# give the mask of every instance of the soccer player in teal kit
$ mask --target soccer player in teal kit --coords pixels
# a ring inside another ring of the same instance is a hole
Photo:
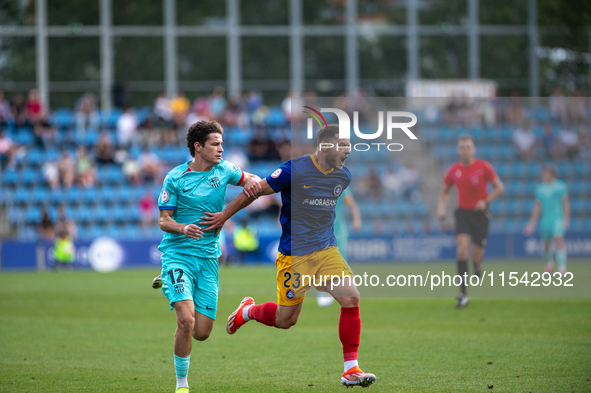
[[[226,186],[230,184],[244,187],[245,195],[256,195],[260,192],[259,177],[245,173],[238,167],[221,159],[223,130],[219,123],[212,121],[199,121],[189,127],[186,138],[189,151],[193,159],[171,170],[165,178],[162,191],[159,198],[159,226],[165,233],[160,245],[162,268],[161,275],[163,283],[162,290],[169,300],[171,309],[175,310],[177,325],[174,341],[174,361],[177,380],[176,393],[189,393],[187,378],[192,346],[192,337],[199,341],[207,339],[212,329],[216,315],[218,294],[218,258],[217,235],[212,232],[203,232],[197,224],[205,211],[216,212],[222,211],[224,207]]]
[[[283,202],[280,218],[282,232],[276,264],[277,268],[277,303],[271,302],[255,305],[252,297],[244,297],[237,310],[228,317],[226,329],[229,334],[233,334],[248,321],[253,320],[271,327],[287,329],[296,324],[299,318],[306,292],[313,285],[318,289],[326,291],[338,301],[341,307],[338,331],[343,350],[344,370],[341,379],[342,385],[368,387],[376,381],[376,375],[362,371],[358,364],[358,350],[360,342],[361,321],[359,310],[359,293],[351,279],[353,273],[337,246],[334,229],[335,211],[338,199],[351,182],[351,174],[344,164],[350,152],[350,139],[339,139],[339,129],[337,125],[329,125],[319,131],[317,137],[318,150],[313,154],[290,160],[260,182],[263,196],[280,192]],[[208,213],[201,223],[208,226],[204,233],[212,229],[220,231],[224,223],[234,214],[254,201],[241,193],[220,213]],[[343,280],[330,279],[332,275]]]
[[[541,214],[540,225],[541,237],[544,242],[544,257],[546,264],[545,272],[551,272],[554,268],[554,260],[550,246],[554,238],[556,245],[556,260],[560,274],[564,275],[566,271],[567,253],[564,241],[564,235],[569,226],[570,220],[570,204],[566,184],[562,181],[555,179],[555,170],[553,166],[546,166],[542,171],[543,182],[538,185],[535,191],[535,196],[536,200],[531,217],[524,231],[526,235],[530,235],[534,232],[537,222]]]

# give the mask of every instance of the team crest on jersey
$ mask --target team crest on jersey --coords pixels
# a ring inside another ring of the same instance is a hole
[[[272,179],[273,178],[278,178],[282,171],[280,167],[279,169],[278,169],[271,174]]]
[[[217,176],[213,176],[215,177],[209,179],[209,181],[210,185],[214,188],[219,188],[221,184],[220,180]]]
[[[295,297],[295,292],[294,294],[293,290],[289,289],[286,293],[286,297],[291,300],[292,299]]]
[[[338,197],[342,193],[343,189],[344,188],[340,185],[337,185],[334,189],[334,195]]]
[[[169,193],[164,189],[162,193],[161,199],[163,203],[166,203],[169,199]]]
[[[457,169],[455,173],[456,178],[460,178],[462,174],[461,170],[459,169]]]

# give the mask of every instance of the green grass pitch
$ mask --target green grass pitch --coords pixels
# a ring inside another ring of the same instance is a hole
[[[364,370],[377,374],[378,381],[367,392],[591,392],[591,298],[474,298],[464,310],[454,310],[453,290],[448,298],[366,298],[361,301],[362,332],[359,363]],[[172,350],[175,320],[161,291],[150,289],[151,280],[158,270],[129,270],[106,274],[87,271],[48,273],[0,273],[0,392],[173,392],[175,383]],[[192,392],[328,392],[345,391],[340,382],[342,355],[338,332],[339,306],[319,309],[310,299],[306,301],[299,323],[286,332],[251,322],[232,337],[225,333],[225,320],[245,295],[253,296],[257,302],[275,301],[275,269],[271,267],[229,267],[220,270],[221,289],[217,321],[211,336],[206,342],[194,342],[189,379]]]

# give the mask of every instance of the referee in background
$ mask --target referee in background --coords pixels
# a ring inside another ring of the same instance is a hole
[[[468,274],[468,250],[471,241],[472,245],[471,255],[474,268],[474,275],[481,276],[481,265],[487,242],[490,214],[488,207],[503,191],[503,184],[490,163],[475,157],[474,139],[469,135],[459,136],[457,147],[459,161],[451,165],[444,176],[443,183],[439,196],[437,213],[440,220],[444,220],[446,216],[446,206],[449,199],[451,187],[455,185],[458,191],[458,206],[455,212],[455,223],[456,243],[458,274],[463,277]],[[466,290],[465,278],[462,278],[461,290],[455,308],[465,307],[469,301]],[[493,191],[487,196],[487,183],[492,183]]]

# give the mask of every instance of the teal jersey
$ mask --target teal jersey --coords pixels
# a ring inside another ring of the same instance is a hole
[[[344,208],[344,200],[349,196],[351,192],[349,187],[342,192],[341,196],[338,200],[336,206],[335,212],[334,231],[338,241],[340,237],[348,237],[349,234],[348,229],[348,224],[345,213]]]
[[[227,184],[240,185],[244,178],[244,173],[235,165],[222,160],[220,164],[216,165],[208,172],[201,172],[193,171],[188,167],[189,162],[183,164],[170,171],[164,179],[163,188],[159,198],[159,210],[173,210],[172,219],[181,224],[194,224],[199,226],[200,217],[204,216],[204,212],[219,212],[223,210],[225,203],[225,196]],[[214,258],[218,256],[220,251],[214,231],[203,232],[203,236],[200,240],[191,239],[182,234],[165,233],[158,249],[163,253],[172,252],[190,255],[202,258]]]
[[[535,192],[536,198],[541,204],[541,217],[540,222],[542,226],[552,224],[557,220],[563,220],[563,210],[562,201],[564,197],[568,195],[566,185],[563,181],[555,180],[551,183],[542,182],[538,185]]]

